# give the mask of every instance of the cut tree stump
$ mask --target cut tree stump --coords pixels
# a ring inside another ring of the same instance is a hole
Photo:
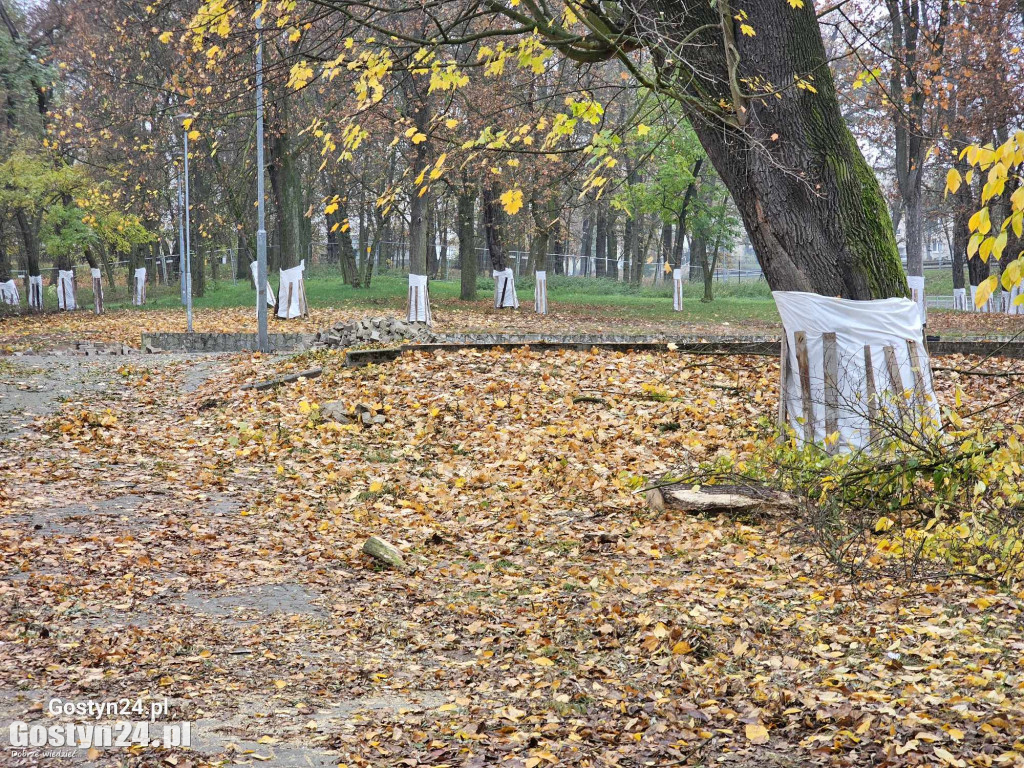
[[[362,552],[370,556],[388,567],[400,570],[406,570],[406,564],[403,556],[401,552],[398,548],[386,541],[376,536],[372,536],[367,539],[362,548]]]
[[[674,510],[694,514],[763,514],[771,512],[792,511],[796,509],[796,500],[788,495],[765,488],[728,485],[706,486],[694,491],[692,482],[651,487],[646,492],[647,505],[655,511]]]

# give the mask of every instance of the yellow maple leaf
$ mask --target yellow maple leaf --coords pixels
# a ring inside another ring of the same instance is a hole
[[[648,135],[650,132],[650,126],[643,124],[639,124],[637,127],[637,135],[642,137]]]
[[[510,215],[514,215],[522,208],[523,202],[523,192],[519,189],[513,189],[505,192],[501,194],[499,200],[505,211]]]
[[[173,31],[165,31],[158,38],[160,42],[164,44],[168,44],[172,40],[173,36]]]
[[[745,23],[741,25],[740,29],[742,33],[747,36],[755,36],[756,32],[753,27],[749,24]]]
[[[769,733],[766,727],[758,723],[748,723],[745,727],[745,735],[748,740],[756,744],[762,744],[769,742]]]
[[[788,0],[790,6],[795,9],[800,9],[804,7],[804,3],[803,0]]]

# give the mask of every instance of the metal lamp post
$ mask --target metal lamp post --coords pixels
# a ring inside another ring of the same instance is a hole
[[[264,353],[269,351],[267,308],[267,234],[265,226],[264,181],[265,170],[264,163],[263,44],[263,28],[262,13],[258,13],[256,17],[257,39],[255,71],[256,79],[256,121],[258,220],[257,243],[257,299],[258,345],[259,351]]]
[[[182,178],[179,172],[177,183],[177,189],[178,211],[179,212],[178,223],[179,255],[179,265],[181,289],[181,301],[184,306],[187,302],[186,293],[186,273],[184,267],[185,240],[183,218],[184,220],[184,206],[183,201]]]
[[[188,129],[184,128],[183,132],[184,136],[184,198],[185,280],[185,298],[187,317],[187,333],[193,333],[193,302],[190,233],[189,169],[188,134]],[[183,113],[175,116],[178,119],[184,121],[194,117],[189,113]]]

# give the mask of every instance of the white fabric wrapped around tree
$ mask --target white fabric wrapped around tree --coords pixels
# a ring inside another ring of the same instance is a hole
[[[42,310],[44,305],[43,294],[43,284],[41,275],[29,275],[29,292],[28,301],[30,308],[37,310]]]
[[[144,305],[146,300],[146,278],[147,274],[145,266],[136,269],[134,273],[133,292],[133,304],[137,306]]]
[[[307,311],[303,282],[304,260],[298,266],[285,270],[280,270],[280,281],[277,308],[277,317],[285,319],[292,319],[305,315]]]
[[[68,311],[75,310],[77,306],[75,293],[74,270],[58,270],[57,294],[58,298],[58,309]]]
[[[780,421],[788,423],[805,442],[824,443],[829,449],[844,452],[866,447],[882,436],[886,425],[940,426],[940,414],[934,392],[929,359],[923,344],[923,329],[918,306],[912,301],[898,298],[870,301],[852,301],[799,292],[773,292],[784,327],[783,366],[780,393]]]
[[[625,264],[624,258],[620,257],[617,260],[617,272],[619,282],[623,281]]]
[[[927,324],[927,314],[925,294],[925,280],[923,276],[912,276],[907,277],[908,286],[911,292],[911,299],[918,307],[922,324]]]
[[[492,274],[495,281],[495,308],[518,308],[519,304],[515,284],[513,271],[511,268],[507,268],[501,271],[493,270]]]
[[[268,307],[276,307],[276,301],[274,293],[269,283],[269,279],[266,280],[266,299]],[[251,261],[250,267],[252,278],[254,288],[258,288],[258,261]]]
[[[1007,315],[1019,315],[1024,314],[1024,305],[1017,303],[1019,297],[1024,296],[1024,284],[1016,284],[1006,294],[1006,304],[1005,311]]]
[[[90,268],[90,271],[94,301],[94,310],[97,315],[102,314],[103,310],[103,298],[102,275],[100,268]]]
[[[962,288],[953,288],[953,308],[957,311],[972,311],[974,307],[968,307],[966,293],[966,289]]]
[[[535,311],[539,314],[548,314],[547,302],[546,271],[535,271],[535,290],[534,295]]]
[[[970,306],[972,311],[983,313],[993,313],[997,311],[996,307],[997,295],[993,294],[982,306],[978,307],[976,303],[976,298],[978,286],[970,285]]]
[[[674,311],[683,311],[683,269],[673,269],[673,307]]]
[[[0,302],[7,305],[16,306],[20,305],[20,296],[16,282],[13,278],[0,284]]]
[[[422,275],[410,274],[408,278],[408,289],[407,322],[421,322],[428,325],[432,324],[428,287],[428,276]]]

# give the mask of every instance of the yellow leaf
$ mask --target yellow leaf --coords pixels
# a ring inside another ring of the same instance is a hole
[[[459,122],[458,119],[450,118],[446,120],[445,124],[448,129],[453,129],[458,126]]]
[[[637,135],[642,137],[648,135],[651,129],[650,126],[643,124],[639,124],[637,127]]]
[[[411,138],[412,144],[418,144],[423,142],[427,140],[427,137],[424,133],[416,131]]]
[[[188,138],[193,141],[198,140],[202,134],[197,130],[193,130],[188,132]]]
[[[505,211],[510,215],[514,215],[522,208],[523,202],[523,192],[519,189],[514,189],[501,194],[499,199]]]
[[[274,684],[278,689],[281,689],[287,686],[287,682],[283,680],[276,680],[275,679]]]
[[[166,44],[170,42],[173,37],[173,32],[169,31],[166,31],[160,35],[158,39],[161,43]]]
[[[962,180],[960,173],[956,169],[950,168],[947,174],[946,191],[947,194],[951,192],[955,194],[961,186]]]
[[[882,532],[890,530],[894,526],[894,521],[887,517],[881,517],[876,523],[874,529],[877,532]]]
[[[544,666],[548,667],[556,665],[551,659],[544,657],[538,657],[531,659],[532,663],[538,666]]]
[[[748,723],[745,727],[745,734],[747,739],[753,743],[758,744],[763,744],[769,742],[769,734],[767,728],[759,723],[754,724]]]
[[[803,0],[788,0],[790,6],[795,9],[799,9],[804,7],[804,3]]]
[[[369,487],[369,493],[376,493],[380,492],[383,488],[383,483],[380,481],[372,481]]]
[[[975,305],[979,308],[985,305],[991,297],[998,283],[998,279],[994,274],[981,283],[977,289],[975,299]]]

